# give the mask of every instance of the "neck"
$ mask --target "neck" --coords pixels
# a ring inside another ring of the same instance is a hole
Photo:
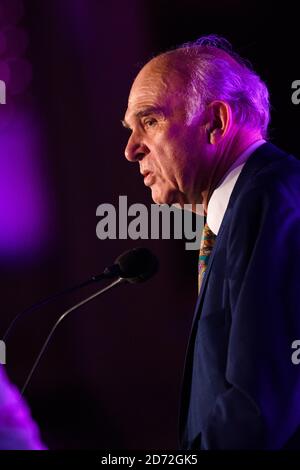
[[[212,169],[209,180],[208,189],[202,192],[204,211],[207,212],[208,203],[211,196],[221,180],[229,169],[243,152],[253,143],[262,138],[261,132],[242,128],[226,137],[226,141],[221,142],[216,149]]]

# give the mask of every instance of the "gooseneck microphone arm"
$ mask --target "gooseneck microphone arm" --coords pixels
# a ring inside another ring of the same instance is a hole
[[[31,312],[41,306],[45,305],[67,293],[70,293],[100,280],[118,278],[109,285],[70,308],[61,315],[54,325],[44,343],[40,352],[33,365],[22,389],[21,394],[23,394],[53,334],[60,323],[68,314],[89,302],[103,293],[121,282],[125,282],[133,284],[147,281],[157,272],[159,265],[158,260],[152,252],[146,248],[139,247],[126,251],[116,259],[114,264],[106,268],[101,274],[97,275],[82,283],[71,288],[66,289],[43,300],[35,304],[18,314],[13,320],[6,331],[3,338],[6,339],[8,335],[21,315]]]
[[[93,276],[89,279],[81,283],[58,292],[34,304],[22,311],[17,314],[13,319],[9,325],[3,336],[3,341],[7,340],[10,334],[20,317],[36,310],[67,294],[69,294],[87,286],[97,282],[115,277],[119,275],[118,266],[114,265],[109,268],[106,268],[103,273]]]
[[[126,282],[126,279],[120,277],[104,288],[78,303],[74,306],[70,308],[61,315],[52,328],[41,349],[30,371],[21,391],[22,396],[30,381],[33,374],[39,363],[41,358],[47,347],[51,338],[57,327],[66,316],[97,297],[106,291],[121,283],[122,282]]]
[[[108,267],[100,274],[92,277],[86,281],[74,286],[61,291],[36,303],[17,314],[11,322],[2,338],[5,342],[20,317],[36,310],[40,307],[44,306],[66,294],[71,293],[91,284],[102,280],[115,278],[117,277],[126,278],[131,283],[143,282],[152,277],[158,269],[158,259],[146,248],[140,248],[142,247],[129,250],[125,252],[116,259],[114,264]]]

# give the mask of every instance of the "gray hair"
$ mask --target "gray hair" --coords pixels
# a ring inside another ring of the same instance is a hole
[[[253,70],[250,64],[233,51],[230,43],[224,38],[214,35],[201,37],[193,42],[186,43],[161,55],[170,58],[173,64],[175,58],[175,70],[185,77],[188,82],[186,91],[188,119],[191,121],[194,117],[203,111],[208,104],[215,100],[221,100],[227,102],[231,107],[235,121],[241,125],[248,125],[261,131],[263,137],[267,137],[267,131],[270,118],[270,106],[267,86]]]

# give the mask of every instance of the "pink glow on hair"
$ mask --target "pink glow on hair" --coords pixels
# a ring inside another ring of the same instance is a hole
[[[221,100],[226,102],[231,106],[236,123],[248,126],[261,131],[263,138],[267,137],[267,132],[270,116],[269,92],[266,85],[252,69],[249,63],[242,59],[239,55],[232,51],[230,44],[226,39],[213,35],[200,38],[193,42],[187,43],[162,55],[175,58],[174,68],[187,79],[188,85],[186,92],[188,103],[188,114],[190,122],[196,115],[201,114],[205,107],[215,100]]]

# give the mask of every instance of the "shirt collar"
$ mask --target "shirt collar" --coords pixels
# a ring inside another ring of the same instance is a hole
[[[217,187],[214,191],[209,201],[207,209],[207,223],[212,232],[217,235],[225,213],[232,191],[246,161],[255,150],[266,142],[265,140],[261,139],[249,145],[236,160],[226,173]]]

